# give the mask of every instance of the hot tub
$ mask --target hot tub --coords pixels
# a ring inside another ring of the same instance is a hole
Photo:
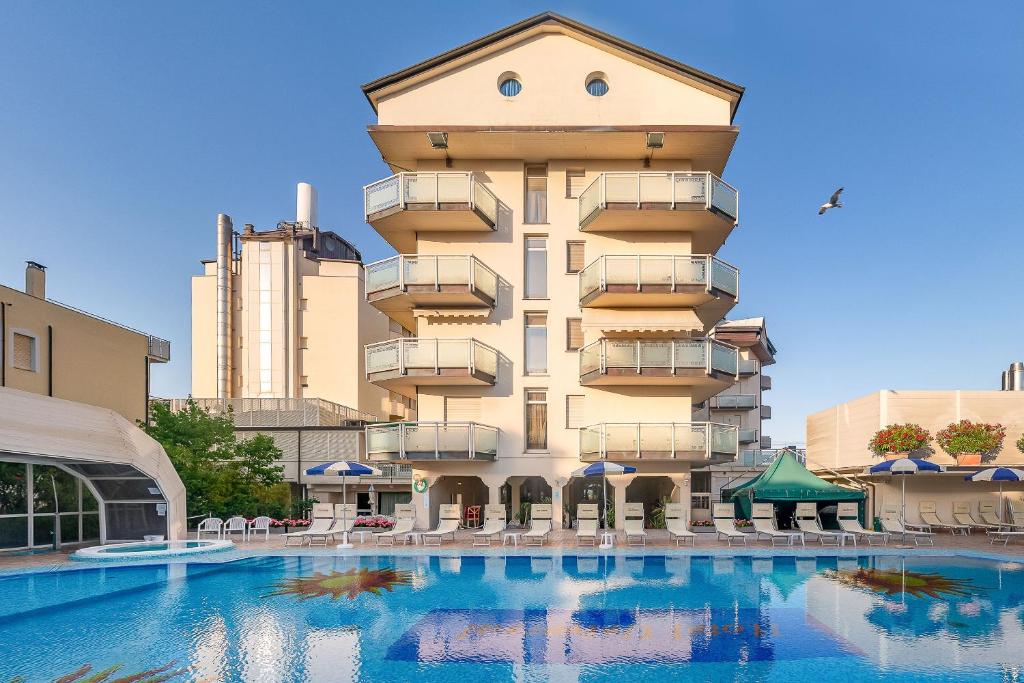
[[[182,541],[135,542],[90,547],[79,550],[71,555],[72,560],[105,561],[144,560],[197,555],[233,549],[234,545],[231,541],[221,540],[184,540]]]

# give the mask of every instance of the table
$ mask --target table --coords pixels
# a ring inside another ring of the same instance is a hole
[[[615,533],[606,531],[601,534],[601,542],[599,547],[606,548],[610,548],[614,546],[615,542]]]
[[[360,544],[365,544],[365,536],[368,534],[372,536],[373,532],[369,530],[355,530],[349,533],[353,536],[358,536],[360,540]]]
[[[518,547],[518,541],[522,534],[517,532],[503,533],[503,539],[502,544],[503,546],[508,545],[510,539],[515,547]]]
[[[407,541],[411,541],[413,545],[417,545],[421,544],[422,538],[422,532],[410,532],[405,535]]]

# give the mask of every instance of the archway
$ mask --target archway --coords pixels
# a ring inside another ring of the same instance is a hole
[[[575,477],[570,479],[563,490],[563,496],[566,508],[565,513],[568,528],[574,528],[577,515],[577,505],[582,504],[597,504],[599,517],[603,519],[605,507],[605,489],[603,477],[594,476],[592,477]],[[614,487],[609,483],[607,490],[607,501],[609,506],[614,505]]]
[[[627,502],[644,504],[645,526],[649,528],[653,527],[652,518],[657,510],[661,508],[663,499],[672,502],[672,496],[675,486],[669,476],[638,476],[627,486],[625,494]],[[656,523],[657,527],[663,526],[663,519]]]
[[[457,476],[445,475],[439,477],[429,489],[429,511],[431,528],[437,527],[439,517],[439,509],[441,504],[459,504],[463,518],[463,523],[467,523],[467,508],[480,506],[478,521],[469,520],[469,523],[478,526],[482,517],[483,506],[488,502],[489,493],[487,488],[478,476]]]
[[[501,490],[501,500],[506,505],[509,521],[515,521],[522,525],[526,523],[529,516],[529,506],[534,503],[552,503],[552,488],[543,477],[537,476],[529,477],[509,477],[506,483]]]

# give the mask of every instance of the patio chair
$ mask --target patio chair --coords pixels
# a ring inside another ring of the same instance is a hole
[[[969,502],[954,502],[952,509],[953,518],[955,523],[966,526],[969,528],[982,529],[988,531],[995,530],[999,531],[999,525],[992,525],[982,522],[977,521],[971,513],[971,507]]]
[[[856,537],[865,539],[871,545],[886,545],[889,539],[890,534],[886,532],[879,532],[864,528],[860,522],[858,503],[839,503],[837,507],[837,519],[841,530]]]
[[[937,507],[935,501],[920,501],[919,506],[919,515],[927,530],[931,530],[932,528],[947,529],[953,534],[958,534],[967,535],[971,527],[960,524],[953,524],[945,522],[938,517],[937,512]],[[908,526],[918,526],[916,525],[905,525]]]
[[[222,535],[225,540],[229,540],[230,534],[234,532],[240,532],[242,536],[243,541],[247,540],[247,534],[248,528],[246,520],[243,516],[231,516],[224,524],[222,531]]]
[[[688,524],[685,506],[680,503],[667,503],[665,506],[665,521],[670,541],[674,540],[678,546],[683,542],[689,540],[691,546],[695,546],[695,542],[697,535],[688,528]]]
[[[307,529],[283,534],[286,547],[292,545],[292,541],[297,541],[297,545],[302,545],[311,535],[322,534],[332,527],[334,520],[332,504],[318,503],[313,505],[312,516],[312,521],[310,525]]]
[[[647,534],[644,528],[644,521],[645,517],[643,503],[630,503],[626,502],[624,509],[624,531],[627,545],[642,546],[646,545]]]
[[[202,534],[207,533],[217,534],[216,535],[219,540],[222,535],[223,522],[220,518],[212,517],[203,519],[196,527],[197,540],[199,540]]]
[[[416,518],[415,505],[411,503],[395,504],[394,515],[396,519],[394,526],[389,530],[374,535],[376,545],[394,545],[396,541],[403,544],[406,542],[408,534],[414,530]]]
[[[935,533],[910,529],[905,526],[901,518],[899,507],[894,505],[883,505],[880,515],[880,523],[883,530],[893,536],[898,536],[905,542],[909,539],[914,541],[915,545],[920,545],[926,543],[933,546]]]
[[[306,535],[310,546],[319,546],[326,547],[330,540],[352,530],[357,512],[355,504],[333,504],[333,522],[329,528],[321,532],[312,531]]]
[[[787,545],[793,545],[798,538],[804,546],[805,544],[803,532],[785,532],[778,529],[775,520],[774,504],[768,503],[754,503],[752,507],[752,519],[755,532],[755,540],[759,540],[761,536],[765,536],[775,546],[777,541],[781,541]]]
[[[1024,502],[1017,500],[1011,499],[1007,501],[1010,520],[1010,526],[1015,529],[1024,528]]]
[[[538,504],[536,503],[531,505],[530,511],[531,521],[531,526],[529,530],[521,535],[525,544],[530,545],[542,545],[549,535],[552,529],[552,508],[551,504]]]
[[[718,539],[725,538],[730,546],[735,541],[740,541],[745,545],[748,543],[749,539],[754,538],[753,534],[741,532],[735,527],[734,510],[734,505],[731,503],[714,503],[712,513],[713,523],[716,530]]]
[[[504,504],[499,503],[497,504],[488,504],[484,506],[484,523],[482,528],[472,534],[474,546],[490,546],[492,540],[499,540],[499,536],[507,525],[507,510]]]
[[[846,536],[852,536],[854,544],[856,546],[856,537],[844,531],[836,532],[825,530],[821,527],[818,515],[816,503],[797,503],[795,517],[798,528],[805,534],[817,539],[823,546],[828,545],[840,546]]]
[[[445,536],[450,536],[453,541],[461,523],[461,513],[459,504],[441,504],[439,510],[439,521],[437,526],[434,530],[427,531],[422,534],[423,546],[429,545],[440,546]]]
[[[272,519],[267,516],[258,516],[249,523],[249,538],[252,539],[254,535],[262,531],[265,535],[265,541],[269,541],[270,530]]]
[[[577,524],[576,541],[577,545],[596,545],[599,533],[598,529],[599,513],[597,504],[577,504]]]

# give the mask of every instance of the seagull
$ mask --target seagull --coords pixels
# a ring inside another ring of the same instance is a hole
[[[842,208],[843,205],[839,201],[841,193],[844,191],[844,187],[840,187],[832,194],[828,202],[824,204],[819,208],[818,215],[823,215],[827,210],[835,208]]]

